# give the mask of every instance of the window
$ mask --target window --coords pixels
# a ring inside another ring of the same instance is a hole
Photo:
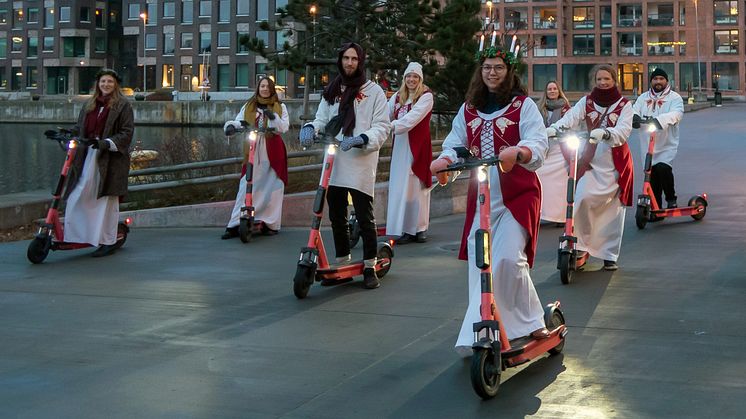
[[[2,37],[4,38],[0,38],[0,58],[6,58],[7,56],[7,38]],[[1,69],[5,67],[0,66],[0,70]]]
[[[611,28],[612,26],[611,7],[609,6],[601,6],[600,9],[600,20],[601,28]]]
[[[156,34],[146,34],[145,37],[145,48],[148,50],[156,50],[157,40]]]
[[[563,81],[562,83],[564,91],[581,92],[586,92],[590,90],[590,85],[589,74],[594,64],[562,64]]]
[[[81,7],[80,10],[80,22],[90,22],[90,8],[88,7]]]
[[[271,75],[273,76],[266,63],[257,63],[255,66],[255,80],[257,81],[262,77],[266,77]]]
[[[594,45],[595,41],[595,38],[593,34],[589,34],[587,35],[573,35],[573,55],[595,55],[595,49]]]
[[[182,23],[193,23],[193,11],[194,13],[193,1],[186,1],[186,0],[182,2]]]
[[[174,18],[175,16],[175,6],[174,1],[164,1],[163,4],[163,18]]]
[[[230,32],[218,32],[217,47],[220,48],[229,48],[230,46]]]
[[[696,89],[700,86],[707,87],[703,85],[707,82],[705,77],[706,69],[706,63],[694,63],[680,63],[679,65],[680,91],[686,91]]]
[[[528,14],[526,8],[512,9],[505,8],[505,27],[508,29],[526,29],[528,26]]]
[[[256,31],[255,35],[257,39],[262,41],[263,42],[265,46],[269,46],[269,32],[267,31]]]
[[[544,36],[540,36],[538,41],[533,50],[533,57],[548,57],[557,56],[557,35],[546,35]]]
[[[43,39],[43,51],[50,51],[48,52],[54,51],[55,38],[53,37],[45,36]]]
[[[17,90],[21,89],[21,85],[23,74],[21,67],[12,67],[11,70],[11,89],[13,90]]]
[[[5,67],[0,67],[0,89],[7,89],[7,84],[8,82],[7,77],[5,71]],[[0,40],[0,41],[4,41],[5,40]]]
[[[95,39],[95,52],[100,53],[105,53],[106,51],[106,37],[102,35],[101,36],[97,36]]]
[[[66,37],[62,38],[63,42],[63,57],[85,57],[85,50],[86,38],[82,37]]]
[[[720,90],[740,90],[739,75],[739,63],[735,62],[712,62],[711,72],[713,77],[712,84],[712,88]]]
[[[288,0],[277,0],[275,1],[276,11],[279,11],[279,9],[283,9],[283,10],[287,11]]]
[[[11,39],[12,43],[11,48],[11,52],[21,52],[22,50],[22,38],[19,36],[13,36]]]
[[[738,54],[738,30],[721,30],[719,31],[715,31],[715,40],[714,38],[715,46],[714,44],[716,54]]]
[[[148,3],[147,6],[146,11],[147,21],[147,25],[157,25],[158,20],[157,5],[156,3]]]
[[[601,34],[601,39],[600,37],[601,42],[600,49],[600,55],[603,55],[608,56],[612,54],[612,35],[610,34]]]
[[[26,82],[26,87],[29,88],[37,88],[38,71],[36,67],[32,67],[28,66],[26,72],[27,77]]]
[[[8,20],[8,13],[7,9],[0,9],[0,24],[6,24]]]
[[[105,10],[101,8],[97,8],[95,11],[95,27],[98,28],[105,28]]]
[[[222,23],[230,21],[230,0],[220,0],[218,4],[219,14],[218,21]]]
[[[674,55],[674,34],[671,32],[664,33],[648,32],[647,46],[648,48],[648,55],[653,56],[670,55]]]
[[[28,8],[27,11],[27,22],[30,23],[37,23],[39,18],[39,9],[34,7],[35,8]]]
[[[672,3],[648,3],[648,26],[673,26],[674,22],[674,16],[673,12],[674,8]]]
[[[269,2],[265,0],[256,0],[257,21],[265,21],[269,19]]]
[[[237,0],[237,12],[236,10],[237,15],[241,16],[245,16],[249,15],[249,0]]]
[[[23,24],[24,24],[25,20],[23,9],[14,9],[13,12],[13,28],[22,28]]]
[[[681,26],[685,26],[686,22],[685,16],[686,18],[686,11],[685,4],[686,3],[682,2],[680,4],[680,14],[679,25]]]
[[[623,56],[642,56],[642,33],[619,33],[619,48],[618,55]]]
[[[285,31],[281,30],[275,32],[276,42],[276,51],[284,51],[284,46],[285,44],[288,40],[285,34]]]
[[[288,71],[286,70],[276,70],[276,79],[275,81],[277,86],[287,86],[287,77]]]
[[[237,44],[236,53],[239,54],[249,54],[249,49],[245,43],[250,37],[250,32],[244,32],[238,31],[236,39],[237,39],[236,46]]]
[[[188,49],[193,48],[193,33],[181,33],[181,48],[186,49]]]
[[[202,17],[207,17],[211,16],[211,1],[207,1],[201,0],[199,3],[199,16]]]
[[[242,63],[238,63],[236,66],[236,87],[249,87],[249,64]]]
[[[172,33],[168,33],[163,35],[163,54],[166,55],[173,55],[175,51],[175,35]]]
[[[534,8],[533,29],[555,29],[557,26],[557,9],[553,8]]]
[[[61,8],[60,6],[59,22],[70,22],[71,14],[71,8],[66,6],[62,6]]]
[[[164,64],[162,67],[162,81],[161,85],[165,88],[174,87],[174,75],[175,77],[174,65],[170,64]]]
[[[27,39],[27,56],[30,57],[37,57],[38,55],[38,37],[30,37],[28,38]]]
[[[181,64],[181,75],[180,90],[185,91],[192,91],[192,83],[191,79],[193,74],[193,69],[192,65],[188,64]]]
[[[594,7],[573,7],[573,29],[594,29]]]
[[[55,23],[54,8],[45,8],[44,11],[44,28],[53,28],[55,27]]]
[[[217,87],[218,91],[225,91],[229,90],[230,84],[230,64],[218,64],[218,78]]]
[[[718,25],[724,24],[729,25],[738,24],[738,1],[714,1],[714,23]]]
[[[634,4],[630,5],[618,5],[618,26],[623,27],[640,27],[642,22],[642,8],[640,4]]]
[[[209,32],[200,32],[200,53],[204,53],[212,51],[211,50],[211,33]]]
[[[130,3],[128,9],[128,20],[136,20],[140,19],[140,4],[136,3]]]
[[[548,82],[556,80],[557,72],[557,64],[533,64],[533,88],[534,92],[543,92]]]

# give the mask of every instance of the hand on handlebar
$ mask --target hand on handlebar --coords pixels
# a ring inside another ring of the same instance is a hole
[[[238,121],[232,120],[234,121],[227,121],[224,125],[223,129],[226,136],[230,136],[234,135],[237,131],[241,129],[242,127],[241,123]]]
[[[299,136],[300,144],[304,147],[309,147],[314,144],[315,134],[315,128],[311,125],[307,125],[302,127],[300,131]]]
[[[448,158],[442,157],[431,162],[430,169],[432,174],[436,176],[439,184],[444,187],[448,183],[449,177],[449,172],[440,172],[447,168],[452,162]]]
[[[529,162],[531,159],[531,151],[526,147],[516,146],[512,146],[506,148],[500,152],[498,157],[500,161],[498,166],[503,173],[508,173],[514,168],[515,164],[520,164]]]

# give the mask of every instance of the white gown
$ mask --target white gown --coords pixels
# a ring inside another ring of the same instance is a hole
[[[100,176],[98,168],[98,149],[88,148],[82,173],[75,187],[68,197],[65,211],[64,226],[64,241],[74,243],[87,243],[94,246],[115,244],[117,235],[117,227],[119,219],[119,196],[105,196],[97,198],[99,188]],[[109,141],[111,150],[116,152],[116,147],[113,142]]]
[[[514,218],[503,202],[497,167],[492,166],[489,170],[490,180],[492,270],[494,295],[508,339],[525,336],[536,330],[544,327],[543,308],[530,277],[529,268],[525,247],[528,240],[528,232]],[[471,227],[468,243],[468,292],[469,302],[455,347],[456,351],[462,356],[470,356],[472,352],[471,347],[474,342],[472,325],[481,319],[480,313],[481,295],[480,271],[475,264],[474,234],[479,224],[479,218],[477,214]],[[529,170],[535,170],[542,165],[548,146],[545,127],[538,109],[533,101],[527,97],[521,110],[520,125],[520,146],[528,147],[532,152],[532,160],[522,166]],[[441,157],[446,156],[454,161],[458,160],[453,147],[468,145],[463,105],[453,122],[451,131],[444,141]],[[493,121],[503,114],[509,107],[506,107],[490,114],[479,113],[480,117],[488,121]]]
[[[548,153],[543,165],[536,172],[542,184],[542,196],[541,219],[547,221],[559,223],[565,222],[566,218],[566,194],[569,166],[563,155],[559,144],[555,140],[550,140]],[[561,108],[554,111],[561,112]]]
[[[410,148],[408,132],[424,119],[433,108],[433,96],[429,92],[422,95],[409,112],[405,114],[401,111],[395,125],[394,133],[395,137],[390,168],[387,212],[386,223],[386,235],[399,236],[405,233],[413,235],[417,233],[428,229],[430,204],[430,189],[425,187],[417,176],[412,171],[413,156]],[[389,101],[389,115],[393,122],[395,117],[393,114],[397,95],[393,95]],[[407,104],[412,102],[408,99]]]
[[[255,159],[254,164],[252,197],[255,210],[255,222],[263,221],[271,230],[280,230],[282,215],[282,207],[284,195],[284,183],[270,166],[267,152],[265,135],[260,134],[256,141]],[[227,228],[232,228],[240,225],[240,210],[245,205],[246,183],[245,177],[241,177],[239,181],[239,188]],[[276,132],[283,133],[287,131],[289,126],[289,116],[285,105],[281,103],[282,117],[276,115],[275,119],[268,121],[268,126],[275,128]],[[245,104],[235,119],[239,121],[244,119]],[[248,142],[248,133],[246,133],[243,140]],[[256,112],[259,118],[260,112]]]

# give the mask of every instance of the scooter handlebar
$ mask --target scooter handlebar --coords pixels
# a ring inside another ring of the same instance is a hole
[[[446,169],[440,170],[436,173],[442,173],[456,171],[460,171],[472,169],[478,167],[497,165],[500,161],[499,157],[495,156],[490,158],[482,159],[472,158],[474,157],[466,158],[463,162],[458,162],[448,165]]]
[[[642,125],[647,125],[648,127],[653,126],[657,129],[659,124],[655,117],[650,116],[642,117],[638,114],[633,115],[633,120],[632,125],[633,129],[640,129]]]

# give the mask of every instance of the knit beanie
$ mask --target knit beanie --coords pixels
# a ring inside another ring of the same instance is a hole
[[[407,74],[413,73],[419,76],[422,81],[424,81],[424,79],[422,69],[422,65],[416,62],[410,62],[407,67],[405,71],[403,76],[406,77]]]
[[[667,82],[669,79],[667,74],[662,68],[658,67],[650,74],[650,80],[657,76],[660,76],[666,79]]]

